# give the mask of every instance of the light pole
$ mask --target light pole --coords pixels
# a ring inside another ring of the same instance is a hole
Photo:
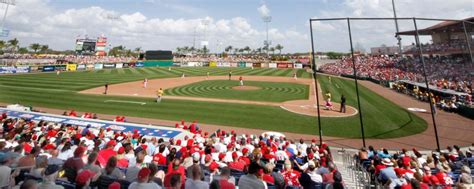
[[[402,48],[401,39],[399,35],[398,36],[399,30],[399,29],[397,17],[395,5],[395,0],[392,0],[392,5],[394,17],[395,25],[396,29],[396,33],[395,37],[396,37],[398,41],[399,50],[399,54],[401,57],[402,52]]]
[[[264,45],[266,48],[267,58],[269,55],[269,45],[272,43],[269,41],[268,30],[269,30],[268,27],[269,23],[271,22],[272,18],[271,16],[263,16],[262,18],[266,25],[266,39],[264,43]]]
[[[5,30],[4,25],[5,27],[6,18],[9,6],[10,5],[15,5],[15,0],[0,0],[0,3],[5,4],[6,4],[6,9],[4,13],[4,15],[2,21],[1,30],[1,34],[0,34],[2,37],[6,37],[8,36],[8,32]]]

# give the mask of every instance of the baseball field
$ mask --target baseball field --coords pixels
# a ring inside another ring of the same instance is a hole
[[[0,102],[7,103],[17,103],[28,106],[91,112],[104,114],[178,121],[183,119],[188,121],[197,120],[202,123],[234,127],[253,128],[276,131],[309,134],[318,134],[316,117],[292,112],[279,106],[280,103],[297,101],[304,102],[312,97],[310,81],[311,75],[303,70],[297,70],[298,81],[290,82],[294,72],[290,69],[254,68],[171,68],[173,69],[155,67],[143,68],[108,69],[78,72],[65,72],[58,75],[51,73],[0,76]],[[427,127],[427,123],[422,119],[363,86],[359,86],[362,111],[366,137],[371,138],[392,138],[411,135],[424,131]],[[359,117],[356,110],[357,104],[354,81],[333,77],[329,81],[328,76],[319,76],[318,81],[323,93],[330,91],[333,97],[333,101],[338,102],[342,93],[347,97],[347,105],[353,107],[354,113],[341,116],[330,116],[321,118],[323,134],[329,136],[352,138],[360,137]],[[155,103],[155,98],[149,95],[138,95],[134,89],[120,89],[124,92],[132,91],[130,95],[114,94],[105,95],[100,93],[92,94],[81,92],[94,89],[102,91],[105,83],[109,83],[113,91],[115,86],[127,84],[139,85],[144,78],[148,79],[152,85],[146,90],[151,94],[158,89],[150,87],[165,85],[168,80],[178,84],[165,89],[165,99],[160,103]],[[238,89],[238,76],[243,76],[246,80],[244,85],[250,88]],[[230,70],[235,80],[230,81],[226,79]],[[186,79],[178,80],[185,73]],[[208,71],[211,78],[206,78]]]

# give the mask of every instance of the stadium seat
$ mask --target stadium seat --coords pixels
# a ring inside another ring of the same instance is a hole
[[[113,177],[109,176],[101,175],[98,179],[98,189],[108,189],[108,186],[114,182],[117,181],[119,181]]]
[[[238,186],[238,182],[241,176],[245,175],[245,173],[241,171],[237,170],[231,169],[231,177],[232,175],[235,179],[236,186],[237,184]]]
[[[268,189],[276,189],[276,186],[274,184],[266,183]]]

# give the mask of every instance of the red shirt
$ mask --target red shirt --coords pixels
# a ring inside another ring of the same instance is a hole
[[[232,169],[236,170],[243,171],[245,166],[245,163],[240,161],[235,161],[237,162],[230,162],[229,164],[229,168]]]
[[[181,173],[173,172],[169,172],[169,173],[165,175],[164,179],[163,184],[165,188],[170,188],[171,186],[171,177],[175,174],[179,174]],[[182,174],[181,177],[181,181],[182,179],[181,184],[182,182],[181,188],[184,188],[185,181],[186,177],[185,178]]]
[[[239,161],[245,162],[243,163],[246,165],[250,165],[251,162],[249,158],[244,156],[240,156],[242,157],[239,157]]]
[[[293,186],[300,186],[299,180],[298,179],[300,176],[300,172],[293,170],[289,171],[284,171],[282,174],[285,181],[288,185]]]
[[[442,188],[446,188],[450,189],[451,187],[450,185],[454,184],[454,183],[450,176],[445,173],[441,172],[440,172],[436,174],[436,176],[440,182],[440,184],[445,185],[446,185],[446,186]]]
[[[263,180],[268,183],[273,184],[274,184],[274,178],[269,174],[264,174],[263,176]]]
[[[128,164],[129,164],[128,160],[124,158],[120,159],[117,161],[117,167],[122,168],[128,168]]]
[[[153,156],[153,161],[159,165],[165,165],[167,164],[167,160],[165,156],[164,156],[160,153],[158,153]]]
[[[424,175],[423,178],[423,182],[431,185],[435,185],[440,184],[440,183],[437,177],[433,175],[429,176],[428,175]]]
[[[231,183],[227,181],[229,180],[224,179],[220,179],[219,184],[220,184],[220,188],[223,189],[235,189],[235,186]]]

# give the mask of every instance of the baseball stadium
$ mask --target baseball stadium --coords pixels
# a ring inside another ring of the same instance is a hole
[[[472,98],[474,83],[474,17],[447,19],[396,17],[395,0],[386,5],[393,14],[388,17],[307,17],[303,52],[282,52],[285,42],[272,34],[275,30],[269,29],[272,18],[265,2],[257,9],[266,25],[266,33],[261,31],[263,45],[235,45],[222,41],[211,29],[224,26],[218,21],[207,18],[196,21],[192,38],[192,46],[180,46],[178,40],[170,46],[151,45],[128,50],[120,41],[127,38],[113,31],[109,34],[79,35],[63,50],[53,50],[47,45],[23,42],[21,27],[10,17],[29,4],[11,0],[0,2],[5,8],[0,44],[0,121],[2,125],[0,143],[0,188],[84,188],[88,189],[191,188],[274,188],[278,189],[381,188],[474,188],[474,102]],[[127,22],[130,29],[136,26],[126,21],[128,15],[115,14],[106,15],[107,22]],[[40,38],[46,44],[54,44],[55,36]],[[4,29],[9,23],[13,29]],[[55,4],[50,1],[43,6]],[[272,39],[279,43],[273,46]]]

